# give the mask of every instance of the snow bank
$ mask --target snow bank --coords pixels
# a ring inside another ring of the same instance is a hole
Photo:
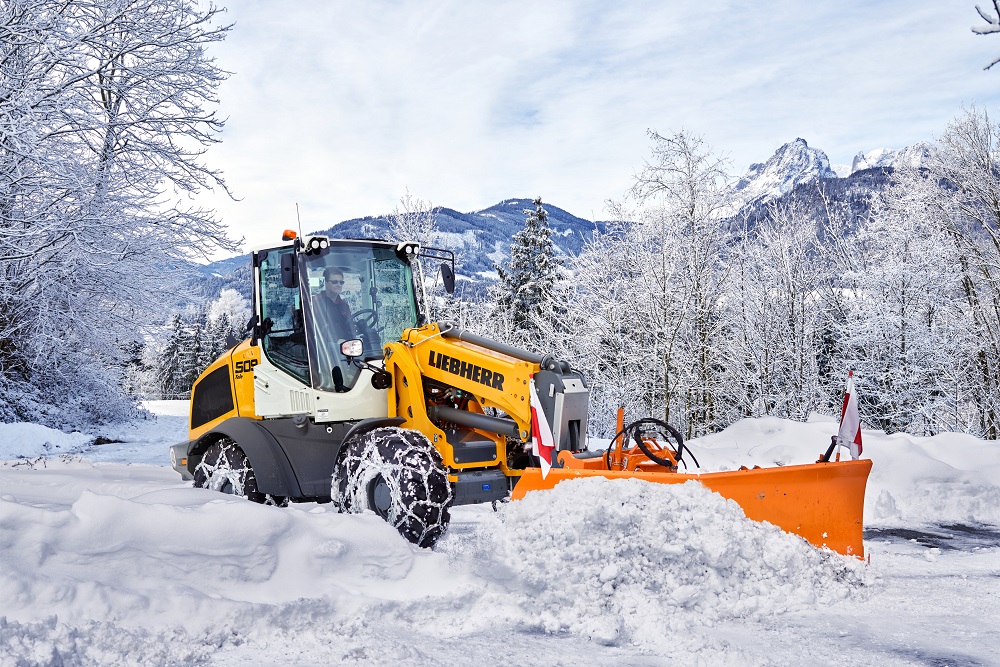
[[[61,621],[79,626],[95,619],[134,629],[149,627],[180,628],[191,633],[207,633],[218,628],[221,620],[243,613],[248,605],[276,605],[305,598],[406,600],[451,592],[462,580],[447,573],[447,559],[430,551],[414,549],[377,516],[340,515],[326,506],[300,505],[285,509],[266,507],[201,489],[181,488],[152,491],[129,499],[83,490],[69,508],[40,507],[8,494],[0,495],[0,548],[5,566],[0,572],[0,593],[7,622],[32,623],[56,614]],[[60,464],[53,462],[45,472],[51,475]]]
[[[66,433],[34,423],[0,423],[0,460],[56,456],[76,451],[93,441],[93,437],[79,432]]]
[[[865,526],[890,525],[918,525],[952,523],[979,523],[1000,524],[1000,444],[963,434],[945,433],[930,437],[922,437],[899,433],[888,435],[881,431],[863,429],[864,457],[874,461],[865,499]],[[807,423],[772,417],[741,420],[719,433],[692,440],[689,444],[705,470],[731,470],[743,465],[775,466],[811,463],[825,450],[837,429],[836,418],[813,414]]]
[[[145,418],[125,423],[86,428],[81,426],[84,432],[65,433],[33,423],[0,424],[0,461],[25,460],[80,454],[90,460],[123,463],[136,463],[161,466],[169,464],[169,446],[187,439],[188,401],[144,401]],[[98,437],[102,437],[105,444],[93,444]]]
[[[56,460],[36,469],[0,467],[0,599],[4,600],[0,636],[10,655],[34,664],[173,664],[201,660],[219,650],[234,651],[251,637],[256,646],[293,641],[315,654],[333,650],[346,662],[374,643],[386,648],[385,632],[399,639],[391,647],[406,654],[407,632],[455,641],[508,627],[535,637],[571,635],[614,646],[638,645],[675,654],[692,646],[677,633],[724,619],[751,619],[852,597],[865,588],[865,572],[857,561],[818,551],[772,527],[746,520],[737,506],[696,485],[656,485],[638,481],[577,480],[506,506],[495,516],[488,507],[456,508],[456,524],[436,551],[415,548],[375,515],[340,515],[327,505],[304,504],[282,509],[258,505],[182,483],[166,469]],[[697,646],[722,660],[738,654],[703,644]]]
[[[193,487],[166,466],[166,446],[184,437],[183,401],[157,406],[158,418],[121,428],[129,443],[91,447],[87,436],[9,424],[0,441],[36,457],[0,465],[0,665],[379,664],[414,666],[508,662],[523,664],[812,664],[853,655],[842,664],[909,664],[914,650],[941,649],[942,662],[961,662],[965,654],[936,630],[959,618],[981,650],[963,664],[980,664],[997,644],[993,597],[981,596],[996,580],[995,548],[949,553],[910,542],[881,544],[870,568],[743,517],[738,506],[696,485],[654,485],[635,480],[575,479],[492,512],[490,506],[454,507],[452,527],[434,551],[416,549],[374,515],[339,515],[327,505],[303,504],[280,510]],[[866,502],[867,525],[959,522],[1000,523],[1000,446],[953,433],[925,439],[864,430],[865,454],[875,461]],[[778,419],[745,420],[690,445],[706,470],[812,462],[836,430],[835,420],[817,416],[807,424]],[[861,614],[866,622],[847,627],[857,640],[845,645],[844,620]],[[986,610],[982,618],[965,616],[970,599]],[[59,447],[79,450],[87,459],[66,459]],[[896,619],[892,632],[884,631],[883,617]],[[98,456],[114,456],[118,463],[94,462]],[[130,465],[155,460],[162,465]]]
[[[502,564],[518,576],[521,588],[517,605],[525,612],[521,622],[546,632],[572,632],[601,642],[672,643],[692,627],[731,618],[757,618],[847,598],[865,589],[867,573],[862,562],[817,549],[775,527],[747,520],[739,506],[696,484],[662,485],[636,480],[581,479],[562,482],[551,491],[529,493],[524,500],[507,505],[496,521],[486,523],[490,547],[497,550]]]

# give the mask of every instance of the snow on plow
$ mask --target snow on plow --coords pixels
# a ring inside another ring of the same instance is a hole
[[[737,503],[749,519],[773,524],[790,533],[798,535],[817,547],[828,548],[841,554],[863,558],[863,516],[865,491],[872,464],[871,460],[830,461],[829,452],[812,464],[701,473],[680,473],[677,467],[684,462],[685,446],[677,431],[665,423],[654,419],[644,419],[622,429],[619,413],[619,432],[607,451],[576,453],[560,451],[551,468],[544,474],[542,468],[525,468],[511,495],[512,500],[522,499],[529,491],[551,489],[563,480],[598,476],[613,479],[639,479],[657,483],[681,483],[696,481],[724,497]],[[635,442],[632,447],[624,446],[629,441]]]
[[[639,479],[659,483],[680,483],[696,481],[740,505],[748,518],[758,521],[767,521],[790,533],[799,535],[817,547],[825,547],[842,554],[863,557],[862,522],[865,489],[872,462],[868,460],[830,462],[771,468],[759,468],[699,474],[678,473],[667,470],[611,470],[588,467],[567,452],[560,452],[560,461],[566,467],[553,467],[544,479],[539,468],[527,468],[514,488],[511,500],[521,499],[530,491],[550,489],[563,480],[599,476],[614,479]]]

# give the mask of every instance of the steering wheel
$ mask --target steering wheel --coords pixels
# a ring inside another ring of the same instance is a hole
[[[362,309],[353,314],[352,321],[356,326],[365,328],[366,329],[373,329],[378,322],[378,313],[373,309]]]

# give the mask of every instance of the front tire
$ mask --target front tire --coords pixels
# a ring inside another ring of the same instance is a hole
[[[222,438],[208,447],[194,471],[194,486],[244,497],[254,502],[282,507],[287,505],[287,498],[261,493],[258,488],[255,474],[248,458],[239,446],[231,438]]]
[[[346,443],[334,470],[331,495],[334,503],[341,512],[356,513],[371,510],[395,527],[404,538],[420,547],[432,547],[444,533],[450,520],[449,508],[452,500],[452,491],[440,453],[423,434],[416,431],[388,427],[371,430]]]

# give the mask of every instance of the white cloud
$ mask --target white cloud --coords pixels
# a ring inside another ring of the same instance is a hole
[[[684,128],[700,134],[716,149],[729,155],[736,173],[767,157],[781,144],[800,136],[827,152],[833,162],[848,162],[859,150],[902,146],[933,137],[965,104],[996,105],[1000,88],[1000,72],[983,72],[980,67],[1000,52],[1000,40],[974,36],[968,28],[980,20],[973,7],[931,2],[767,3],[725,3],[460,1],[420,2],[302,0],[296,3],[241,0],[228,10],[237,27],[216,52],[220,64],[235,74],[221,89],[222,115],[230,118],[221,144],[207,154],[211,165],[222,169],[241,202],[210,198],[235,233],[253,244],[274,241],[283,228],[294,224],[295,202],[301,204],[304,229],[316,229],[352,217],[391,211],[405,190],[439,205],[471,211],[507,198],[537,196],[584,217],[601,217],[605,199],[619,196],[648,151],[646,128],[667,132]]]

